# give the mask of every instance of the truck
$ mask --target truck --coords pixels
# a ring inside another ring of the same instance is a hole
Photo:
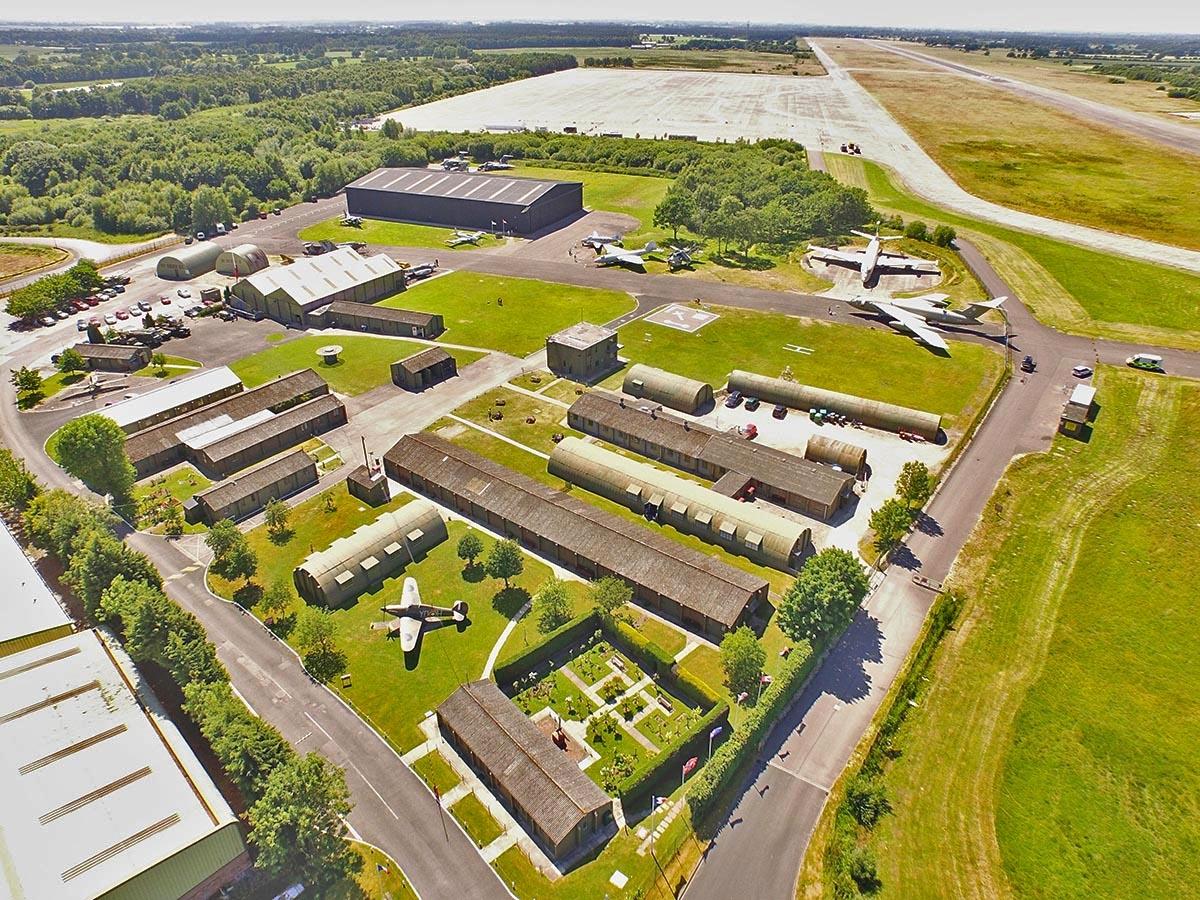
[[[200,289],[199,294],[201,301],[218,302],[221,300],[221,290],[216,287],[208,286]]]

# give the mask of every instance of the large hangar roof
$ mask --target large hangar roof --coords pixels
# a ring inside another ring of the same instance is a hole
[[[4,574],[8,589],[0,606],[4,613],[0,617],[0,646],[8,641],[53,629],[72,627],[72,621],[5,523],[0,519],[0,569]]]
[[[299,259],[287,266],[271,267],[255,273],[244,280],[265,297],[281,290],[306,311],[326,302],[326,298],[400,270],[399,265],[388,256],[381,254],[365,258],[351,248],[341,248],[322,256]]]
[[[577,182],[527,178],[513,176],[441,171],[424,168],[380,168],[351,183],[347,188],[456,199],[466,199],[513,206],[523,208],[546,194],[557,186],[565,184],[581,185]]]

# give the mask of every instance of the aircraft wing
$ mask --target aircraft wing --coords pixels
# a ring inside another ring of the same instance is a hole
[[[913,334],[918,340],[930,347],[948,352],[949,348],[944,339],[920,317],[889,303],[883,302],[875,302],[876,308],[883,314],[890,317],[894,323],[902,327]]]
[[[400,642],[402,651],[407,653],[414,650],[422,628],[423,622],[421,618],[404,616],[400,620]]]
[[[808,252],[813,258],[829,262],[860,263],[864,255],[863,251],[842,251],[821,247],[810,247]]]
[[[880,263],[887,268],[926,272],[940,272],[937,261],[910,257],[900,254],[880,253]]]
[[[621,249],[613,249],[611,245],[606,245],[606,250],[601,258],[606,261],[614,262],[638,266],[644,266],[645,262],[642,256],[638,253]]]

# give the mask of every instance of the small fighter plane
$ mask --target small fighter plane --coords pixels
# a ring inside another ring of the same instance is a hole
[[[479,167],[480,171],[488,172],[493,171],[509,170],[514,168],[510,161],[511,155],[504,155],[498,160],[490,160],[485,162]]]
[[[977,325],[980,317],[989,310],[1000,308],[1007,298],[1002,297],[987,301],[971,303],[962,312],[946,309],[948,298],[943,294],[932,294],[914,298],[881,300],[861,296],[847,302],[854,307],[880,315],[891,327],[910,333],[919,341],[932,348],[948,352],[949,348],[944,339],[932,328],[931,324],[944,324],[968,327]]]
[[[459,230],[455,230],[452,237],[446,240],[446,244],[451,247],[467,244],[478,245],[479,241],[486,236],[487,232],[481,231],[470,232]]]
[[[682,247],[670,245],[671,252],[667,259],[668,267],[673,271],[683,268],[689,268],[693,263],[693,255],[698,248],[694,246]]]
[[[594,231],[580,242],[583,245],[591,248],[600,253],[605,245],[614,245],[618,247],[622,247],[622,242],[619,235],[602,235]]]
[[[442,162],[442,167],[444,171],[451,172],[460,171],[465,172],[469,170],[470,160],[460,156],[454,156],[446,158]]]
[[[363,222],[362,217],[347,214],[343,216],[341,224],[345,226],[354,227],[361,227]]]
[[[634,250],[615,248],[611,245],[604,245],[600,254],[596,259],[597,265],[604,266],[616,264],[644,270],[645,262],[645,257],[657,250],[656,242],[651,242],[642,248]]]
[[[415,579],[408,576],[403,583],[401,603],[381,607],[382,611],[398,618],[388,626],[390,634],[398,631],[402,650],[407,653],[414,650],[423,627],[427,624],[442,624],[448,620],[457,623],[466,621],[467,605],[465,601],[456,601],[451,608],[438,607],[421,603],[419,588]]]
[[[821,247],[809,247],[809,257],[831,264],[847,265],[859,269],[862,285],[867,288],[873,284],[877,276],[885,271],[925,274],[938,274],[940,270],[936,261],[917,258],[882,250],[883,242],[899,239],[900,236],[882,236],[853,230],[856,235],[869,239],[865,250],[839,250]]]

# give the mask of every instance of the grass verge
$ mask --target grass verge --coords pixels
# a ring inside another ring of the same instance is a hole
[[[473,792],[469,793],[448,809],[478,847],[484,847],[504,834],[504,830]]]
[[[452,248],[446,243],[454,230],[449,228],[365,218],[361,226],[355,227],[343,225],[341,215],[302,229],[298,234],[299,239],[306,241],[317,241],[328,240],[337,243],[355,241],[363,241],[371,245],[402,247],[417,247],[443,250],[447,253],[476,249],[475,245],[465,244]],[[499,246],[503,241],[488,235],[481,240],[478,247]]]

